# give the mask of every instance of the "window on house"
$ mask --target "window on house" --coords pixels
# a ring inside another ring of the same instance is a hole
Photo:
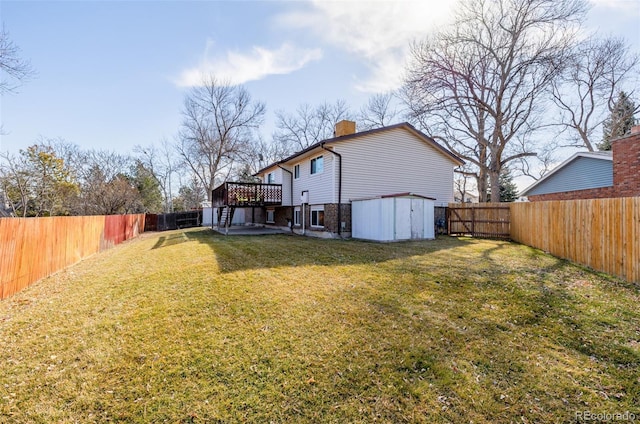
[[[301,225],[301,211],[300,207],[296,207],[295,209],[294,207],[294,225],[298,226]]]
[[[311,212],[311,226],[316,227],[324,227],[324,210],[322,209],[312,209]]]
[[[275,183],[275,176],[274,172],[270,172],[272,173],[267,174],[267,182],[268,184],[272,184]]]
[[[300,177],[300,165],[295,165],[294,168],[294,179],[299,179]]]
[[[318,157],[311,160],[311,174],[318,174],[323,172],[323,155]]]
[[[267,213],[266,220],[267,223],[275,223],[275,209],[267,209]]]

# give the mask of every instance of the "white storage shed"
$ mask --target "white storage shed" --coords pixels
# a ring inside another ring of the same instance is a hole
[[[372,198],[352,200],[352,238],[379,241],[392,241],[426,239],[431,239],[435,238],[434,227],[434,203],[435,199],[410,193],[400,193]]]

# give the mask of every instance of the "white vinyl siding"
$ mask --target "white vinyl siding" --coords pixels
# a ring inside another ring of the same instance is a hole
[[[546,179],[532,189],[528,190],[527,195],[534,195],[597,188],[613,186],[613,160],[591,158],[587,157],[576,157],[575,159],[556,171]]]
[[[384,131],[350,140],[345,143],[337,143],[334,150],[342,155],[343,165],[342,202],[346,203],[351,199],[360,199],[383,195],[409,192],[423,196],[435,198],[435,204],[439,206],[453,201],[453,170],[456,165],[450,158],[408,131],[401,128],[388,131]]]
[[[393,194],[409,192],[423,196],[435,198],[435,206],[445,205],[454,200],[453,180],[455,163],[450,157],[403,128],[389,130],[354,138],[326,146],[342,156],[343,165],[342,186],[342,203],[347,203],[351,200]],[[299,178],[293,180],[293,206],[301,205],[300,196],[303,190],[309,191],[309,205],[321,205],[338,202],[338,159],[333,153],[318,148],[283,165],[294,173],[295,165],[299,165]],[[275,182],[283,185],[283,205],[290,205],[290,175],[277,167],[271,167],[260,175],[264,180],[268,172],[275,171]],[[323,173],[311,175],[311,160],[323,156]]]
[[[264,173],[259,174],[260,180],[266,183],[282,184],[282,205],[287,206],[291,205],[290,200],[291,202],[290,191],[291,186],[290,182],[291,176],[289,173],[278,167],[271,167],[263,172]],[[271,183],[269,180],[269,175],[273,175],[273,180]]]
[[[287,164],[292,168],[296,165],[300,165],[300,174],[298,179],[294,179],[293,185],[294,201],[294,205],[301,205],[300,198],[302,190],[308,190],[309,194],[309,204],[318,204],[335,203],[336,191],[337,172],[335,168],[336,161],[331,153],[325,151],[323,155],[323,173],[311,175],[310,172],[311,168],[310,163],[311,159],[319,156],[317,152],[303,158],[296,158],[295,162],[291,162]]]

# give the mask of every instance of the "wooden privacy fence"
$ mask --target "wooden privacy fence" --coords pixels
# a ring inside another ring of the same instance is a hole
[[[195,227],[202,225],[203,219],[203,210],[196,210],[194,211],[180,212],[164,214],[146,214],[145,219],[145,231],[163,231]]]
[[[590,267],[594,269],[618,276],[632,282],[640,282],[640,196],[631,198],[621,198],[515,203],[511,204],[511,238],[515,241],[546,251],[552,254]]]
[[[508,203],[481,203],[483,204],[450,203],[447,210],[448,230],[450,235],[469,235],[475,237],[510,239],[510,207]]]
[[[50,275],[91,255],[114,246],[143,232],[145,215],[135,215],[88,216],[72,217],[22,218],[0,218],[0,299],[6,298],[20,291],[36,281]]]

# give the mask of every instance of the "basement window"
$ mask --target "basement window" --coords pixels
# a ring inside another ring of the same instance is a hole
[[[321,207],[316,209],[312,207],[311,214],[311,226],[314,227],[324,227],[324,212],[323,207]]]
[[[266,223],[275,223],[275,209],[267,209],[266,219]]]

